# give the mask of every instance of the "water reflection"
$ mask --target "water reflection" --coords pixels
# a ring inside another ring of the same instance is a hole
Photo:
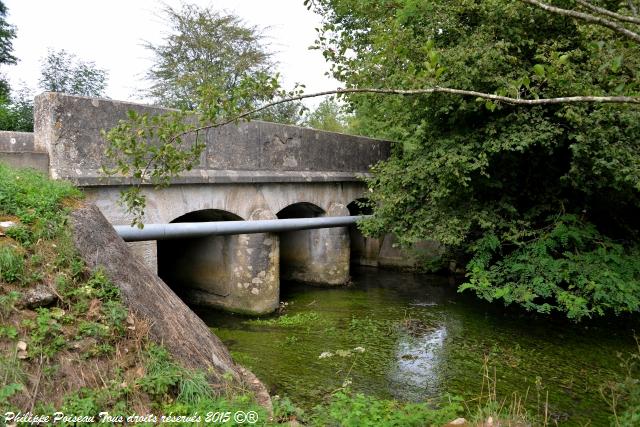
[[[442,369],[440,365],[443,363],[442,351],[447,333],[446,325],[442,325],[435,330],[416,334],[408,333],[402,335],[398,341],[396,351],[396,360],[395,365],[389,374],[391,392],[395,397],[403,400],[418,401],[436,393],[440,387]]]

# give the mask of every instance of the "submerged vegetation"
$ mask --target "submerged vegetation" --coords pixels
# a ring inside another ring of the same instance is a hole
[[[616,425],[609,387],[615,387],[616,414],[634,410],[630,392],[637,385],[638,371],[620,367],[616,352],[627,357],[636,351],[631,324],[596,322],[578,325],[559,318],[547,320],[540,316],[534,319],[516,310],[506,313],[498,307],[482,304],[470,296],[457,295],[444,278],[362,268],[353,270],[353,285],[348,288],[320,289],[293,283],[283,289],[282,297],[289,303],[283,315],[253,319],[231,314],[201,312],[214,331],[229,347],[234,358],[250,368],[285,402],[295,402],[296,410],[291,412],[299,421],[308,422],[339,393],[362,403],[369,400],[419,402],[426,408],[444,410],[457,405],[456,415],[471,421],[511,420],[509,425]],[[367,411],[374,403],[346,409],[345,420],[352,411]]]

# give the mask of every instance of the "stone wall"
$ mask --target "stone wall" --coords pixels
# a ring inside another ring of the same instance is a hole
[[[34,145],[34,133],[24,132],[0,131],[0,162],[7,164],[13,167],[20,168],[28,167],[47,172],[49,163],[47,153],[43,151],[36,151]]]

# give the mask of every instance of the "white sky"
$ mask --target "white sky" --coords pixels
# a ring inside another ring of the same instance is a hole
[[[17,27],[17,38],[13,40],[14,54],[19,60],[18,65],[2,66],[1,70],[8,78],[13,89],[18,89],[23,82],[38,94],[37,84],[40,71],[40,60],[46,56],[48,47],[57,50],[64,49],[85,61],[94,61],[98,67],[108,70],[109,76],[106,96],[118,100],[145,101],[138,91],[148,85],[143,79],[145,71],[151,66],[151,53],[142,47],[143,41],[159,43],[168,30],[161,17],[162,2],[150,0],[3,0],[8,9],[7,21]],[[187,2],[238,15],[248,24],[264,28],[271,50],[276,52],[275,58],[286,88],[292,88],[296,81],[305,84],[309,93],[338,87],[338,82],[325,76],[328,67],[319,51],[307,49],[313,44],[316,34],[315,28],[320,26],[320,18],[305,8],[302,0],[192,0]],[[183,2],[177,0],[165,0],[166,4],[178,9]]]

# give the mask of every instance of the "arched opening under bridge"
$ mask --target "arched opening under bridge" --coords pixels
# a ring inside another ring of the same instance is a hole
[[[280,234],[280,275],[283,280],[291,280],[315,284],[328,285],[338,285],[347,283],[349,279],[349,245],[347,227],[341,227],[285,232]],[[320,217],[328,214],[317,205],[307,202],[293,203],[279,211],[276,215],[279,219]]]
[[[220,236],[214,236],[158,241],[158,274],[174,291],[190,304],[228,309],[232,311],[260,314],[269,312],[277,307],[279,300],[278,251],[277,236],[263,233]],[[188,213],[177,218],[173,222],[243,221],[241,217],[233,213],[216,209],[206,209]]]

